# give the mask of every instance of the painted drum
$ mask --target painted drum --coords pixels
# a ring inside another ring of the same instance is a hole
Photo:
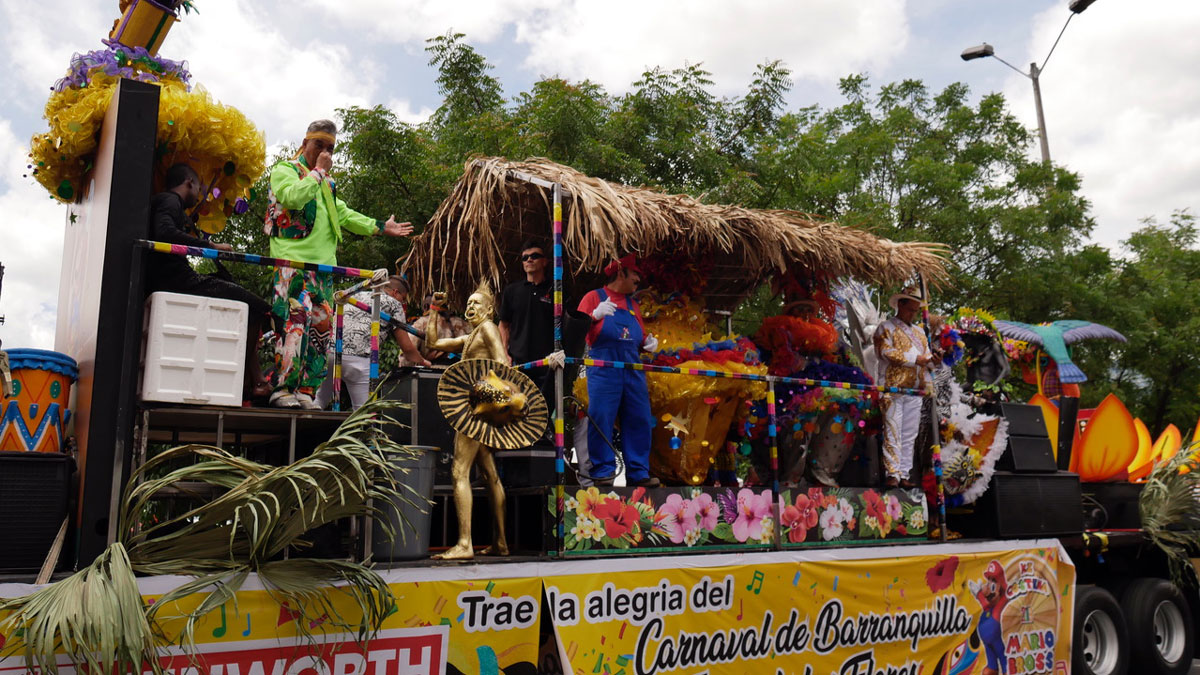
[[[164,39],[177,19],[177,14],[165,5],[153,0],[132,0],[110,34],[110,39],[129,48],[143,47],[152,56],[156,55]]]
[[[14,396],[0,399],[0,451],[65,452],[65,429],[71,414],[69,407],[71,386],[78,378],[78,366],[72,358],[54,351],[31,349],[7,349],[13,382]]]

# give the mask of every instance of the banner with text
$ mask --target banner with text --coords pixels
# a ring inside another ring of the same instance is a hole
[[[808,675],[966,675],[974,673],[1067,673],[1075,571],[1057,545],[1040,548],[902,557],[653,569],[545,578],[548,616],[552,619],[570,672],[645,675],[755,672]]]
[[[413,576],[409,570],[383,572],[397,601],[379,633],[364,646],[354,636],[332,627],[330,616],[304,616],[286,603],[280,604],[266,590],[242,590],[237,593],[237,603],[229,602],[202,618],[195,631],[199,656],[194,659],[177,649],[164,650],[163,666],[173,675],[429,675],[537,672],[542,583],[537,577],[461,580],[393,581],[400,575]],[[357,615],[357,606],[347,592],[329,589],[334,609],[348,620]],[[0,675],[18,675],[28,671],[20,657],[0,659]],[[189,610],[199,605],[204,596],[196,594],[180,600],[178,609]],[[179,621],[165,620],[163,627],[167,636],[178,633]],[[302,637],[297,622],[305,622],[310,637]],[[72,672],[64,658],[60,672]],[[163,615],[181,615],[169,606]],[[1,654],[7,637],[0,635]],[[148,592],[146,597],[152,602],[157,595]]]

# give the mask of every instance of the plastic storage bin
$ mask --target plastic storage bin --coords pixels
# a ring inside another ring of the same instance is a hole
[[[243,382],[248,306],[242,302],[173,293],[159,292],[149,296],[145,335],[142,388],[142,400],[202,405],[241,406],[243,399]]]
[[[440,449],[432,446],[408,446],[420,452],[418,456],[395,463],[394,477],[402,484],[401,491],[411,503],[396,500],[389,504],[381,506],[379,516],[374,522],[372,534],[372,557],[381,560],[409,560],[429,557],[432,506],[430,502],[433,496],[435,464]],[[390,525],[395,537],[390,540],[383,523]]]

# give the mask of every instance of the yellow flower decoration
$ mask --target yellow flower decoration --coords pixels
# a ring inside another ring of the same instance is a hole
[[[244,193],[265,170],[265,142],[262,134],[238,109],[217,103],[202,88],[189,91],[186,84],[176,79],[167,79],[155,84],[161,88],[155,153],[156,183],[159,187],[167,169],[174,163],[185,161],[197,171],[206,187],[211,183],[219,197],[211,197],[200,206],[200,228],[211,233],[222,231],[238,196]],[[59,201],[70,203],[79,198],[98,145],[98,133],[119,79],[99,71],[93,71],[86,86],[69,88],[52,93],[45,107],[49,130],[32,138],[30,155],[36,172],[34,177]]]

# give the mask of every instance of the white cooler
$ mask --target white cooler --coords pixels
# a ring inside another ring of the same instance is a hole
[[[156,291],[148,297],[144,336],[142,392],[142,400],[202,405],[241,406],[243,399],[243,384],[248,306],[243,302]]]

